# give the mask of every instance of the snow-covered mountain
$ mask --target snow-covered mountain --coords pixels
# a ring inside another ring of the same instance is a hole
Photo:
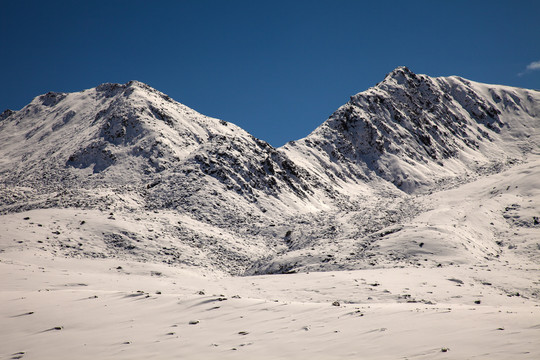
[[[73,94],[49,93],[38,97],[19,112],[3,112],[0,137],[2,159],[0,170],[3,183],[21,186],[28,185],[35,189],[56,190],[61,189],[105,187],[148,188],[150,206],[174,208],[176,189],[183,188],[183,196],[200,190],[194,184],[201,188],[210,181],[220,193],[231,192],[233,198],[241,198],[251,204],[256,203],[260,193],[277,199],[296,198],[304,199],[315,191],[311,187],[325,188],[265,142],[255,138],[233,124],[204,116],[140,82],[133,81],[124,85],[104,84],[92,89]],[[161,188],[160,193],[166,193],[165,197],[155,196],[157,188]],[[254,208],[261,208],[265,205],[255,204]],[[163,192],[164,184],[171,186]]]
[[[355,95],[306,138],[286,144],[283,149],[292,159],[324,178],[344,184],[364,182],[379,176],[393,184],[409,194],[461,176],[483,173],[490,168],[500,168],[520,160],[539,144],[540,118],[540,92],[503,86],[479,84],[456,76],[435,78],[415,74],[405,67],[399,67],[387,75],[383,81],[368,90]]]
[[[430,207],[410,194],[436,191],[471,181],[483,175],[498,172],[525,159],[540,143],[540,93],[536,91],[475,83],[458,77],[436,78],[416,74],[400,66],[373,88],[355,95],[309,136],[277,149],[230,123],[204,116],[144,84],[134,81],[124,84],[105,84],[77,93],[50,93],[39,96],[20,111],[6,110],[0,117],[0,212],[7,213],[46,208],[75,208],[98,212],[104,222],[121,212],[126,220],[105,232],[82,233],[76,236],[105,242],[106,246],[81,253],[88,256],[113,256],[120,251],[140,259],[154,258],[169,263],[184,263],[214,267],[234,273],[285,272],[295,270],[353,268],[393,261],[396,257],[382,259],[376,251],[376,238],[402,231],[403,224]],[[145,235],[132,229],[141,222],[147,230],[161,223],[159,232]],[[497,253],[492,246],[485,246],[477,256]]]
[[[200,114],[140,82],[103,85],[77,93],[49,93],[38,97],[20,111],[5,110],[0,116],[0,322],[0,359],[112,358],[209,359],[392,358],[539,358],[540,250],[540,93],[532,90],[481,84],[455,77],[433,78],[399,67],[373,88],[355,95],[309,136],[276,149],[232,124]]]
[[[150,221],[145,212],[173,211],[176,217],[174,225],[164,231],[177,248],[189,247],[175,252],[172,262],[184,262],[202,247],[204,254],[223,264],[221,268],[236,269],[228,262],[248,264],[254,259],[274,251],[274,236],[259,235],[268,225],[297,213],[328,208],[331,200],[339,197],[332,187],[290,161],[285,154],[230,123],[204,116],[140,82],[133,81],[124,85],[106,84],[77,93],[49,93],[38,97],[20,111],[4,111],[0,125],[0,211],[4,213],[41,208],[64,208],[71,207],[111,212],[126,211],[141,213],[133,217]],[[125,232],[125,244],[136,238],[133,232],[123,229],[115,232]],[[149,256],[141,250],[139,257]]]

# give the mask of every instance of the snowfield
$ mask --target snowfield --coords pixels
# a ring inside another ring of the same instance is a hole
[[[309,136],[276,149],[232,124],[200,114],[140,82],[101,85],[75,94],[47,93],[19,111],[5,111],[0,117],[0,344],[1,359],[308,359],[540,359],[540,95],[538,91],[477,83],[457,77],[433,78],[399,67],[375,87],[355,95]]]

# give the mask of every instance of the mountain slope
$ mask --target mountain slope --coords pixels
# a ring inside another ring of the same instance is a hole
[[[234,125],[203,116],[142,83],[106,84],[74,94],[49,93],[38,97],[21,111],[6,111],[0,115],[0,280],[0,358],[116,358],[248,359],[280,358],[473,358],[540,358],[538,343],[540,307],[540,167],[538,91],[475,83],[459,78],[430,78],[399,67],[373,88],[356,95],[309,136],[277,150]]]
[[[200,188],[212,182],[211,193],[216,191],[223,193],[233,190],[235,200],[256,203],[259,194],[287,200],[283,207],[296,200],[307,199],[318,191],[332,192],[265,142],[258,140],[233,124],[203,116],[142,83],[133,81],[124,85],[104,84],[94,89],[72,94],[50,93],[38,97],[19,112],[5,112],[0,127],[0,174],[3,184],[10,185],[27,186],[49,192],[61,189],[107,187],[124,187],[149,189],[149,206],[170,206],[170,192],[167,200],[156,195],[157,185],[168,183],[173,194],[179,183],[201,182]]]
[[[485,167],[501,166],[520,160],[528,152],[539,145],[540,113],[540,92],[509,87],[476,83],[458,77],[436,78],[415,74],[405,67],[399,67],[373,88],[352,96],[349,102],[338,109],[330,118],[304,139],[288,143],[283,148],[284,152],[301,165],[330,180],[348,184],[366,181],[375,177],[380,177],[392,183],[402,190],[409,193],[432,187],[439,182],[465,175],[470,172],[480,174]]]
[[[414,74],[406,68],[398,68],[373,88],[354,96],[309,136],[276,149],[234,125],[202,115],[142,83],[106,84],[77,93],[49,93],[38,97],[20,111],[5,111],[0,117],[0,210],[2,214],[38,209],[57,209],[57,214],[69,214],[53,221],[68,229],[49,241],[49,251],[59,251],[67,256],[126,257],[139,261],[151,259],[172,264],[190,264],[235,273],[266,273],[387,266],[425,251],[414,247],[404,258],[393,242],[387,255],[377,250],[388,239],[414,236],[417,228],[409,226],[415,218],[434,209],[433,200],[420,195],[480,179],[485,174],[496,173],[538,151],[540,97],[537,91],[474,83],[457,77],[437,78]],[[496,235],[488,230],[475,251],[447,251],[454,246],[467,248],[470,235],[453,238],[449,244],[438,246],[433,262],[475,261],[497,255],[497,246],[484,240]],[[80,227],[70,217],[87,214],[99,227]],[[85,250],[69,245],[73,236],[92,249]]]
[[[155,212],[164,212],[158,221],[170,224],[161,231],[162,247],[146,246],[145,252],[132,249],[142,238],[128,228],[134,224],[114,227],[111,237],[124,239],[118,243],[125,253],[138,259],[163,257],[165,261],[193,263],[237,272],[238,266],[246,268],[254,259],[273,252],[276,241],[283,241],[277,233],[267,237],[269,224],[286,219],[294,213],[326,209],[339,195],[331,187],[295,164],[283,154],[265,142],[257,139],[233,124],[204,116],[142,83],[133,81],[124,85],[106,84],[77,93],[49,93],[38,97],[21,111],[4,111],[0,126],[0,212],[6,213],[43,208],[77,208],[102,211],[104,220],[111,213],[128,212],[129,224],[136,218],[151,228]],[[163,256],[163,247],[169,248],[171,243],[176,250],[164,252],[186,256]],[[115,255],[119,249],[109,249],[106,243],[104,236],[105,256]],[[100,236],[97,232],[86,237]],[[203,256],[195,256],[202,249]]]

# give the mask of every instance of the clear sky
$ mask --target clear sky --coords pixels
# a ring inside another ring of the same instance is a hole
[[[540,89],[540,1],[499,0],[483,1],[403,1],[295,0],[237,1],[233,0],[153,1],[121,0],[56,1],[0,0],[0,112],[7,108],[18,110],[38,95],[50,91],[72,92],[94,87],[103,82],[123,83],[134,79],[144,82],[203,114],[232,122],[275,146],[306,136],[352,95],[373,86],[397,66],[406,65],[414,72],[434,76],[458,75],[476,81]]]

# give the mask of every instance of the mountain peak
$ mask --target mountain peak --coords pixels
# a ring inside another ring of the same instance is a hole
[[[103,93],[108,97],[113,96],[128,89],[140,88],[148,90],[153,90],[151,87],[139,81],[132,80],[124,84],[114,83],[104,83],[99,85],[94,89],[98,92]]]
[[[399,66],[395,68],[390,74],[400,74],[415,75],[408,67],[404,66]]]
[[[0,115],[0,121],[5,119],[13,114],[14,114],[17,112],[10,109],[5,109]]]
[[[304,153],[312,152],[315,166],[319,166],[320,172],[332,166],[354,182],[373,173],[392,183],[402,190],[410,193],[422,188],[429,188],[441,179],[460,176],[468,171],[474,171],[479,163],[498,162],[506,158],[519,158],[522,154],[522,149],[505,140],[509,138],[526,141],[519,132],[511,133],[505,131],[511,127],[520,128],[527,127],[533,134],[535,112],[529,110],[534,108],[534,96],[521,92],[519,104],[513,100],[518,94],[514,89],[480,84],[449,78],[434,78],[424,75],[416,75],[406,67],[401,66],[387,74],[384,80],[369,90],[353,95],[348,103],[341,107],[324,123],[304,140],[297,143],[298,158]]]
[[[391,72],[387,74],[384,80],[385,81],[393,79],[399,83],[403,83],[404,81],[408,79],[415,78],[416,74],[411,71],[410,69],[405,66],[399,66]]]

